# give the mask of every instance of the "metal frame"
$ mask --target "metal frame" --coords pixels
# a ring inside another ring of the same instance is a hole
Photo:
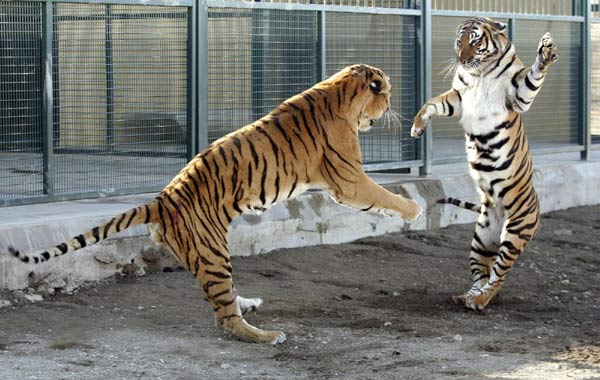
[[[582,24],[582,63],[580,72],[582,84],[581,97],[581,124],[582,138],[578,145],[533,150],[534,155],[567,152],[580,152],[582,160],[588,159],[591,150],[600,149],[600,144],[592,145],[591,140],[591,23],[600,22],[600,18],[592,17],[591,0],[576,0],[572,16],[561,16],[499,12],[478,12],[434,9],[432,0],[422,0],[420,9],[406,8],[390,8],[371,6],[354,6],[350,5],[286,3],[228,0],[28,0],[43,3],[42,24],[42,74],[43,90],[42,94],[43,160],[43,195],[17,199],[0,199],[0,206],[137,193],[159,190],[150,188],[134,188],[62,194],[55,194],[53,179],[53,148],[54,120],[58,115],[54,110],[53,83],[52,76],[53,58],[52,53],[54,32],[53,5],[59,3],[105,4],[107,13],[97,17],[108,17],[105,31],[106,51],[107,83],[112,84],[114,80],[112,73],[112,20],[128,16],[112,13],[112,5],[147,5],[168,7],[187,7],[188,31],[187,73],[188,77],[187,90],[187,159],[191,158],[208,144],[208,98],[209,94],[208,73],[209,68],[208,53],[208,8],[228,8],[318,11],[318,74],[322,80],[326,75],[326,25],[327,13],[334,12],[410,16],[417,18],[417,82],[417,99],[421,105],[432,96],[432,69],[429,63],[432,58],[432,17],[439,16],[470,17],[474,15],[509,19],[509,37],[514,36],[516,20],[561,21]],[[430,127],[423,138],[414,144],[419,144],[419,158],[415,160],[367,164],[363,167],[368,171],[418,168],[421,175],[431,175],[432,165],[466,161],[464,156],[433,159],[432,153],[433,139]],[[107,139],[109,143],[113,137],[113,85],[108,85],[107,90]]]

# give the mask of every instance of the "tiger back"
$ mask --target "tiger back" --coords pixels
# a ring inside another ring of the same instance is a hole
[[[319,188],[328,191],[337,202],[364,211],[378,212],[413,220],[422,210],[416,202],[391,193],[375,183],[363,172],[358,133],[366,130],[389,109],[391,87],[388,77],[379,69],[366,65],[352,65],[309,89],[285,101],[266,116],[216,141],[187,164],[153,201],[116,216],[106,223],[49,249],[26,254],[10,247],[11,254],[25,262],[37,264],[95,243],[136,224],[147,224],[156,241],[165,245],[198,280],[206,298],[214,310],[217,325],[241,339],[249,342],[280,343],[286,339],[283,332],[261,330],[249,324],[242,316],[246,311],[260,307],[263,300],[244,298],[238,295],[232,279],[232,271],[227,242],[228,226],[239,214],[256,210],[264,210],[276,203],[296,196],[309,188]]]

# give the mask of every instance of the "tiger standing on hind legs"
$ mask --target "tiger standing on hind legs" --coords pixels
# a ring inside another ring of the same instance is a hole
[[[476,18],[465,21],[458,27],[455,48],[457,55],[457,65],[451,90],[429,100],[415,116],[411,132],[412,137],[420,137],[423,133],[427,122],[434,116],[451,116],[458,117],[465,133],[467,157],[471,176],[477,185],[481,198],[481,206],[450,198],[442,199],[437,203],[451,203],[480,213],[471,245],[469,260],[473,285],[466,293],[456,296],[454,300],[473,310],[482,311],[502,287],[506,275],[527,244],[537,232],[539,225],[539,203],[533,184],[531,155],[520,115],[529,109],[545,79],[548,69],[558,58],[555,45],[549,33],[544,34],[540,41],[535,62],[528,70],[516,55],[514,46],[505,34],[506,25],[487,18]]]
[[[187,164],[153,201],[116,216],[106,223],[46,250],[25,254],[11,247],[9,251],[16,257],[27,263],[37,264],[95,243],[134,225],[147,224],[156,241],[165,245],[198,280],[206,298],[214,310],[217,325],[244,341],[276,344],[286,340],[283,332],[261,330],[250,325],[243,318],[244,313],[261,305],[262,299],[247,299],[239,296],[234,288],[227,242],[228,225],[243,212],[266,209],[277,202],[292,198],[310,188],[326,189],[339,203],[364,211],[377,212],[412,220],[420,216],[421,208],[416,202],[391,193],[375,183],[363,171],[358,132],[367,130],[390,109],[391,86],[388,77],[379,69],[365,65],[352,65],[307,90],[285,101],[266,116],[216,141]]]

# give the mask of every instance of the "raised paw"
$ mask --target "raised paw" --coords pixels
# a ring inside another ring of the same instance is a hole
[[[415,117],[414,122],[411,128],[411,137],[416,138],[420,138],[423,134],[425,130],[425,122],[422,120],[420,116],[416,116],[418,117]]]
[[[539,43],[537,53],[537,58],[538,67],[541,71],[546,68],[555,62],[560,58],[557,53],[557,48],[550,33],[546,32],[542,37]]]
[[[406,207],[403,211],[402,216],[405,219],[409,221],[413,221],[420,217],[422,213],[423,209],[421,207],[416,201],[409,199],[407,199]]]
[[[237,298],[237,302],[239,306],[241,314],[243,315],[245,314],[249,311],[255,311],[262,306],[263,302],[264,301],[260,298],[244,298],[238,295]]]

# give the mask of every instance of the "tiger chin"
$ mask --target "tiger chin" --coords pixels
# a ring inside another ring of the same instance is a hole
[[[457,65],[451,89],[427,101],[414,118],[411,135],[416,138],[423,134],[426,124],[433,116],[448,116],[457,117],[465,132],[467,157],[470,173],[475,182],[481,197],[481,206],[451,198],[441,199],[438,203],[448,203],[478,212],[479,216],[470,249],[470,263],[472,286],[468,291],[455,297],[455,301],[471,309],[482,311],[501,288],[509,271],[539,228],[539,201],[533,185],[533,174],[530,150],[521,117],[528,110],[539,91],[550,66],[558,60],[557,49],[549,33],[544,34],[539,43],[534,64],[528,69],[516,54],[515,47],[506,35],[506,24],[486,18],[474,18],[459,24],[455,45]]]
[[[338,203],[364,211],[377,212],[412,220],[420,216],[421,208],[416,202],[391,193],[374,182],[363,171],[358,132],[366,130],[389,109],[391,92],[390,80],[380,69],[366,65],[352,65],[309,89],[285,101],[266,116],[216,141],[190,161],[171,182],[149,203],[132,209],[114,217],[110,221],[46,250],[25,254],[11,247],[9,251],[23,262],[37,264],[88,246],[135,225],[147,224],[155,241],[166,246],[199,281],[205,297],[214,310],[217,325],[243,341],[275,344],[285,342],[284,332],[262,330],[252,326],[243,317],[245,312],[259,308],[263,304],[260,298],[249,299],[239,296],[234,286],[227,241],[228,227],[234,219],[245,212],[265,210],[274,204],[295,197],[310,188],[326,189]]]

